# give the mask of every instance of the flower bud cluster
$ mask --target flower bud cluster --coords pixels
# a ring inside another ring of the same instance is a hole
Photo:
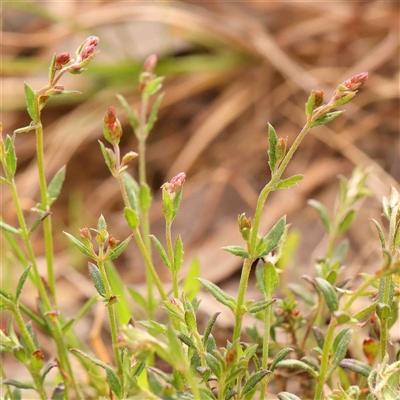
[[[114,107],[109,107],[104,119],[103,129],[105,137],[111,144],[118,144],[123,132],[122,133],[122,128],[120,122],[117,117]]]
[[[183,172],[177,175],[173,178],[172,178],[170,182],[165,183],[162,187],[162,189],[166,191],[170,196],[172,198],[176,197],[175,196],[179,191],[182,187],[185,182],[186,178],[186,174]]]
[[[332,101],[334,106],[339,106],[348,103],[356,94],[359,88],[364,85],[368,78],[368,72],[364,72],[359,74],[358,74],[340,84],[337,88],[334,94]]]

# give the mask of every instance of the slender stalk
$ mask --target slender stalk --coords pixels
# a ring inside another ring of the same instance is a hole
[[[26,327],[19,310],[18,304],[14,304],[12,311],[16,322],[20,330],[22,336],[23,336],[31,354],[33,354],[37,350],[34,342],[31,336]],[[40,396],[41,400],[47,400],[47,395],[44,389],[41,378],[40,371],[33,371],[30,367],[29,369],[35,384],[36,390]]]
[[[113,303],[107,305],[109,315],[111,334],[113,348],[115,360],[117,368],[118,374],[121,380],[123,379],[123,369],[122,362],[119,350],[117,346],[118,344],[118,339],[117,324],[115,312]],[[106,298],[109,299],[112,295],[112,291],[105,268],[105,265],[102,259],[103,253],[102,249],[100,246],[98,266],[103,280],[105,284]]]
[[[145,262],[147,269],[148,274],[152,276],[153,280],[155,283],[162,299],[167,301],[167,297],[162,285],[161,281],[156,271],[148,253],[147,252],[146,248],[139,230],[137,227],[133,232],[134,236]]]
[[[314,400],[321,400],[323,397],[323,388],[326,381],[326,375],[328,371],[330,354],[334,338],[334,334],[336,326],[335,320],[332,317],[329,325],[325,339],[323,350],[323,354],[321,362],[319,377],[317,384],[316,389]]]
[[[240,282],[238,295],[235,313],[235,324],[233,336],[233,343],[237,344],[240,339],[242,325],[243,313],[243,309],[244,299],[246,291],[252,264],[254,259],[250,258],[244,260]]]
[[[51,215],[48,215],[43,222],[45,246],[45,253],[47,268],[47,277],[48,283],[52,296],[54,304],[57,304],[55,288],[55,282],[53,262],[53,241],[52,230]],[[35,130],[36,134],[36,146],[37,160],[41,198],[41,202],[44,210],[49,211],[49,207],[47,193],[47,188],[44,164],[43,128],[40,122],[36,126]]]
[[[267,371],[268,367],[268,363],[269,343],[270,329],[272,314],[272,307],[270,306],[265,310],[264,323],[263,348],[262,355],[262,369]],[[266,388],[269,381],[270,375],[269,373],[261,382],[260,389],[260,399],[265,399]],[[272,298],[268,298],[265,300],[269,300]]]
[[[173,283],[173,293],[175,298],[179,298],[178,276],[176,272],[174,260],[174,254],[172,242],[171,227],[172,223],[167,221],[166,224],[166,240],[168,252],[169,259],[171,264],[172,277]]]

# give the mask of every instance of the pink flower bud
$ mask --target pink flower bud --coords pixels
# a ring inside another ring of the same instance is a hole
[[[111,234],[108,240],[108,248],[109,246],[112,250],[113,249],[118,245],[119,241],[120,240],[116,240]]]
[[[364,72],[359,74],[358,74],[349,79],[342,83],[342,85],[346,87],[348,90],[353,91],[357,90],[360,87],[367,81],[368,77],[368,72]]]
[[[175,195],[182,187],[185,182],[186,178],[186,174],[182,172],[177,175],[169,182],[164,184],[162,187],[164,189],[171,195]]]
[[[85,46],[82,50],[81,55],[82,60],[85,60],[91,56],[95,51],[95,45],[91,45],[86,47]]]
[[[104,130],[107,141],[108,140],[112,143],[118,143],[120,138],[121,138],[123,132],[122,131],[121,125],[118,119],[117,118],[116,113],[114,107],[109,107],[107,112],[104,118]],[[107,133],[108,135],[110,137],[107,137]]]
[[[65,52],[58,55],[57,54],[55,65],[55,69],[58,70],[62,68],[62,66],[63,66],[69,62],[71,58],[69,53]]]
[[[86,227],[81,229],[80,230],[80,235],[83,239],[84,238],[91,240],[91,235],[90,230]]]
[[[158,59],[156,54],[150,54],[152,55],[148,56],[143,65],[143,71],[146,72],[153,73],[157,63]]]

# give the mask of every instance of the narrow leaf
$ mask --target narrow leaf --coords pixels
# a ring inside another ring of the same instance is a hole
[[[205,345],[207,343],[211,330],[215,323],[217,318],[221,313],[219,312],[215,312],[208,322],[205,329],[203,337],[203,344]]]
[[[268,124],[269,145],[268,156],[269,154],[269,163],[271,171],[271,173],[274,173],[276,165],[276,147],[278,140],[278,138],[275,130],[271,124]]]
[[[278,246],[280,240],[285,231],[286,221],[286,216],[283,216],[272,228],[268,233],[263,239],[264,241],[268,241],[268,245],[266,249],[261,255],[261,256],[265,256],[267,255]]]
[[[104,282],[98,267],[92,263],[90,261],[88,264],[89,274],[97,291],[103,298],[106,296],[106,292]]]
[[[164,92],[158,96],[156,101],[155,102],[149,115],[148,120],[146,127],[146,136],[149,134],[157,120],[158,111],[164,96]]]
[[[277,364],[285,358],[290,352],[294,351],[294,349],[290,348],[285,348],[281,350],[280,350],[275,357],[270,366],[269,369],[272,373],[275,369]]]
[[[207,280],[201,278],[197,278],[200,282],[205,288],[208,291],[216,298],[216,300],[233,310],[235,309],[235,305],[236,303],[233,297],[227,294],[215,284]]]
[[[279,392],[277,396],[279,400],[301,400],[300,398],[293,394],[288,392]]]
[[[348,369],[359,374],[368,378],[368,377],[372,370],[372,368],[368,365],[358,360],[345,358],[340,362],[340,367],[346,369]]]
[[[120,102],[123,107],[128,118],[131,126],[135,134],[136,135],[137,135],[137,131],[139,124],[139,122],[128,103],[124,96],[120,95],[121,94],[116,94],[116,96]]]
[[[93,258],[93,254],[92,254],[91,250],[87,249],[83,243],[70,234],[66,232],[63,232],[67,237],[82,253],[91,258]]]
[[[364,308],[355,314],[351,317],[357,320],[360,321],[366,318],[367,318],[374,312],[379,301],[380,300],[376,300],[376,301]]]
[[[316,209],[319,214],[323,224],[328,232],[329,232],[330,228],[330,223],[328,214],[327,210],[324,205],[320,202],[312,199],[307,201],[308,204],[315,209]]]
[[[211,370],[219,380],[221,378],[222,370],[221,364],[219,362],[216,357],[209,353],[204,353],[204,356]]]
[[[226,246],[222,248],[222,249],[238,257],[240,257],[244,259],[250,258],[250,254],[243,248],[239,246]]]
[[[1,384],[13,386],[20,389],[35,389],[35,388],[32,384],[26,383],[21,382],[13,379],[4,379]]]
[[[137,290],[132,287],[128,287],[127,289],[133,300],[140,306],[145,309],[147,308],[147,303],[145,299]]]
[[[337,309],[338,311],[339,304],[338,297],[336,292],[333,286],[326,280],[322,278],[318,277],[315,280],[316,284],[323,294],[326,303],[331,313],[334,313]]]
[[[118,399],[122,399],[123,395],[122,391],[122,387],[119,379],[116,373],[111,367],[107,366],[105,367],[106,371],[107,379],[109,383],[112,390],[118,398]]]
[[[183,261],[183,257],[184,253],[183,248],[183,243],[180,235],[178,235],[174,247],[174,261],[173,265],[175,272],[179,272],[181,268]]]
[[[267,370],[262,370],[255,373],[248,379],[243,388],[241,393],[241,397],[242,397],[251,391],[265,376],[271,373],[271,371]]]
[[[110,158],[110,154],[108,153],[106,148],[103,143],[99,140],[99,145],[100,145],[104,160],[109,169],[111,174],[114,175],[115,172]]]
[[[318,379],[319,375],[316,371],[307,364],[299,360],[291,359],[289,360],[283,360],[279,362],[276,366],[276,367],[283,368],[298,368],[310,373],[315,379]]]
[[[387,248],[386,247],[385,240],[385,236],[382,228],[380,224],[374,219],[370,219],[375,225],[378,231],[379,236],[382,248],[383,249]]]
[[[197,350],[196,346],[192,340],[186,335],[181,332],[178,332],[177,335],[178,338],[185,344],[190,348]]]
[[[50,205],[54,203],[54,202],[58,197],[61,191],[62,186],[65,179],[66,169],[65,165],[59,169],[59,170],[54,177],[50,183],[47,189],[47,197],[50,204]]]
[[[278,181],[274,187],[276,188],[274,189],[281,189],[288,188],[296,184],[304,178],[304,175],[295,175],[293,176],[283,180]]]
[[[39,118],[35,106],[35,94],[33,89],[25,82],[25,98],[27,106],[27,110],[30,116],[34,122],[38,122]]]
[[[265,300],[257,302],[252,304],[247,308],[248,312],[254,314],[263,311],[270,306],[277,300],[275,299],[271,299],[273,300]]]
[[[31,265],[25,269],[18,282],[16,290],[15,301],[17,302],[19,298],[26,280],[28,276],[29,272],[31,268]]]
[[[131,235],[123,241],[116,247],[110,251],[108,256],[108,260],[112,260],[116,258],[125,250],[132,238],[132,235]]]
[[[128,195],[128,198],[130,206],[136,213],[137,215],[139,212],[138,200],[139,194],[139,186],[135,179],[128,173],[124,171],[123,176],[124,185]]]
[[[124,215],[129,227],[133,230],[134,230],[138,227],[140,222],[139,219],[139,218],[135,211],[131,208],[125,207],[124,210]]]
[[[20,231],[17,229],[6,223],[2,221],[0,221],[0,228],[4,230],[13,234],[20,235]]]
[[[139,192],[139,200],[140,210],[144,213],[148,211],[151,205],[152,198],[151,193],[150,187],[145,183],[141,183],[140,185]]]
[[[318,119],[312,123],[311,128],[322,125],[324,125],[330,122],[340,115],[344,111],[336,111],[334,112],[328,113],[323,117]]]
[[[311,93],[306,104],[305,103],[305,108],[306,116],[310,118],[314,110],[315,104],[315,94],[316,93],[312,92]]]
[[[197,257],[195,257],[190,265],[184,281],[183,287],[183,291],[191,302],[198,293],[200,289],[200,284],[197,279],[200,275],[200,265],[199,261]]]
[[[329,378],[333,372],[334,372],[346,355],[347,349],[351,341],[353,331],[350,329],[346,329],[339,342],[337,345],[336,349],[334,349],[333,358],[331,364],[327,373],[327,378]]]
[[[153,235],[150,235],[151,239],[152,239],[155,246],[158,252],[164,263],[167,267],[169,269],[171,269],[171,266],[170,261],[166,252],[160,241]]]
[[[338,233],[341,234],[345,232],[350,226],[356,215],[356,211],[354,210],[350,210],[343,218],[340,224],[338,229]]]
[[[269,300],[277,287],[279,282],[279,277],[275,267],[272,263],[265,263],[267,264],[258,265],[256,268],[256,282],[257,286],[266,299]]]
[[[73,348],[69,350],[78,357],[81,357],[89,360],[95,364],[95,365],[99,366],[104,369],[105,369],[110,366],[109,365],[102,361],[93,357],[82,351],[76,348]]]

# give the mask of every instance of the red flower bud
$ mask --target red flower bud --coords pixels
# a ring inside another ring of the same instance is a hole
[[[62,66],[63,66],[69,62],[71,58],[69,53],[65,52],[58,55],[57,54],[55,65],[55,69],[58,70],[62,68]]]
[[[182,172],[177,175],[169,182],[164,184],[162,187],[164,189],[170,194],[176,194],[182,187],[185,182],[186,178],[186,174]]]
[[[111,234],[108,240],[108,247],[110,247],[112,249],[116,247],[118,245],[119,241],[120,240],[116,240]]]
[[[87,227],[80,229],[80,235],[83,239],[84,238],[91,240],[91,236],[90,231]]]
[[[111,143],[118,143],[120,138],[122,135],[122,129],[119,121],[117,118],[116,113],[114,107],[109,107],[107,112],[104,118],[104,133],[107,140]]]
[[[143,65],[143,71],[146,72],[153,73],[157,63],[158,59],[156,54],[151,54],[153,55],[148,56]]]
[[[368,72],[364,72],[359,74],[358,74],[349,79],[342,83],[343,87],[344,86],[351,91],[355,91],[356,90],[360,87],[367,81],[368,77]]]
[[[94,53],[95,49],[95,45],[92,45],[85,47],[82,49],[81,56],[82,60],[86,60],[88,58]]]

